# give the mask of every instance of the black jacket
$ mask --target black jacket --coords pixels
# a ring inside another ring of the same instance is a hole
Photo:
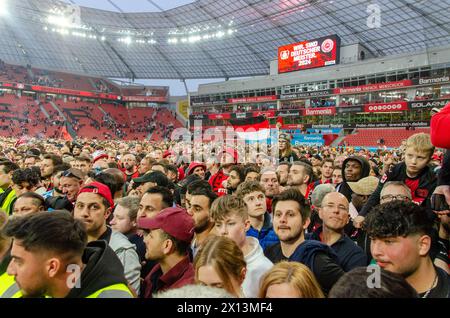
[[[353,192],[349,186],[348,186],[345,174],[345,169],[346,163],[350,160],[354,160],[358,161],[361,165],[361,174],[360,179],[357,180],[357,181],[368,176],[369,176],[370,170],[370,165],[368,161],[363,157],[359,156],[351,156],[344,160],[342,166],[342,174],[343,182],[337,186],[337,191],[345,196],[350,203],[352,199],[351,196]]]
[[[369,211],[375,206],[379,204],[380,200],[380,194],[383,187],[386,182],[391,181],[401,181],[405,182],[406,179],[412,179],[407,176],[406,171],[406,166],[405,162],[401,162],[391,167],[388,173],[385,174],[381,179],[376,190],[372,194],[358,215],[366,216]],[[421,204],[423,206],[430,206],[430,198],[437,184],[437,179],[436,175],[432,169],[427,166],[421,172],[417,177],[411,180],[419,179],[419,184],[417,189],[415,193],[412,193],[413,197],[422,198],[423,200]]]
[[[438,175],[438,185],[450,185],[450,150],[447,150],[444,157],[441,168]]]
[[[299,161],[299,159],[295,152],[291,151],[292,152],[288,155],[287,156],[283,156],[280,154],[279,158],[279,162],[289,162],[291,163],[295,161]]]
[[[339,240],[329,247],[336,253],[339,264],[342,268],[346,272],[351,270],[357,267],[365,266],[369,265],[368,264],[367,258],[363,250],[350,239],[347,235],[343,234]],[[313,232],[306,235],[306,239],[320,241],[320,234],[324,228],[320,227]]]
[[[265,249],[264,253],[267,258],[274,263],[277,263],[284,260],[300,262],[307,266],[314,274],[324,293],[327,294],[332,287],[336,282],[344,273],[343,269],[338,264],[337,256],[331,248],[320,242],[312,240],[306,240],[299,245],[291,256],[287,257],[282,254],[281,243],[277,243]]]
[[[124,275],[124,269],[119,259],[113,250],[109,247],[107,242],[103,240],[99,240],[88,243],[83,255],[82,260],[85,266],[81,273],[80,288],[74,287],[65,298],[84,298],[106,287],[117,284],[123,284],[128,285]]]

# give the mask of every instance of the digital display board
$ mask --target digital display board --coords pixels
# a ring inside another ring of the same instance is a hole
[[[278,50],[278,72],[283,73],[332,65],[339,64],[340,39],[336,34],[324,37],[291,44],[279,47]]]

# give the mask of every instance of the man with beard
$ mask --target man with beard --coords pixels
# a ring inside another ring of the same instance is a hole
[[[234,165],[236,166],[231,167],[228,179],[226,181],[226,188],[228,192],[228,194],[233,194],[236,190],[239,185],[243,182],[245,178],[244,171],[241,166]]]
[[[349,203],[345,197],[345,196],[337,192],[330,192],[323,198],[320,209],[318,207],[319,216],[323,223],[323,226],[315,230],[308,238],[323,242],[332,248],[336,254],[340,265],[344,271],[349,271],[357,267],[367,265],[367,258],[363,250],[354,243],[344,232],[344,228],[349,222]]]
[[[292,164],[289,170],[287,185],[293,188],[295,188],[301,192],[303,196],[308,197],[309,193],[307,193],[308,187],[313,178],[313,173],[312,166],[304,162],[300,161],[296,161],[292,163]]]
[[[282,187],[285,187],[287,184],[287,182],[289,171],[291,165],[289,162],[283,161],[285,162],[280,162],[280,163],[277,168],[276,171],[278,177],[279,183]]]
[[[60,187],[60,179],[63,172],[71,168],[70,164],[66,163],[62,163],[64,164],[58,165],[56,166],[50,180],[53,187],[52,189],[44,193],[42,196],[46,199],[50,197],[59,197],[64,196],[64,195]]]
[[[122,170],[124,173],[126,178],[126,182],[130,182],[133,178],[135,178],[139,177],[139,172],[136,166],[136,158],[133,154],[129,153],[126,153],[121,159],[121,161],[123,165],[123,170]]]
[[[106,185],[98,182],[93,182],[82,187],[79,192],[75,203],[74,212],[74,218],[84,223],[88,237],[88,242],[99,240],[105,240],[114,251],[122,263],[124,270],[124,274],[129,283],[134,289],[138,293],[140,289],[140,275],[141,265],[137,254],[135,245],[130,243],[126,236],[119,232],[114,231],[105,223],[112,211],[114,204],[110,190]]]
[[[154,293],[170,289],[178,288],[195,282],[194,278],[195,274],[194,269],[189,257],[188,252],[193,236],[194,228],[194,222],[184,209],[171,207],[163,210],[154,217],[150,218],[142,218],[138,219],[138,225],[145,233],[144,241],[146,245],[146,259],[150,261],[156,261],[157,263],[145,279],[145,286],[143,294],[143,298],[151,298]]]
[[[325,244],[318,241],[310,240],[305,240],[304,230],[307,228],[310,222],[310,209],[303,195],[296,189],[290,188],[274,198],[273,203],[273,226],[275,231],[281,242],[268,247],[264,252],[265,254],[274,264],[284,260],[300,262],[307,266],[313,272],[325,294],[327,293],[336,282],[344,273],[342,269],[338,264],[337,256],[331,248]]]
[[[51,154],[47,154],[43,156],[43,159],[40,166],[41,172],[41,178],[44,185],[47,189],[47,191],[51,190],[53,186],[51,182],[51,177],[54,171],[54,168],[58,165],[64,164],[61,158],[61,157]]]
[[[188,214],[193,218],[194,222],[194,237],[192,241],[191,246],[193,257],[197,254],[199,248],[203,243],[210,233],[214,226],[214,222],[211,221],[209,214],[210,209],[213,202],[218,196],[210,189],[202,187],[198,187],[189,191],[190,197],[190,202],[189,206],[187,210]]]

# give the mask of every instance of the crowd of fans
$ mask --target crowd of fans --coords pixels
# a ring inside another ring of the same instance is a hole
[[[450,298],[449,238],[450,232],[450,158],[443,148],[449,148],[448,128],[450,109],[449,105],[433,117],[431,135],[421,133],[410,136],[398,149],[371,152],[364,149],[298,146],[292,147],[290,134],[280,133],[277,146],[262,151],[255,144],[231,147],[217,143],[191,143],[187,140],[156,143],[139,142],[80,140],[71,142],[49,139],[20,143],[14,138],[0,138],[0,228],[0,298],[39,297],[95,298],[166,297],[196,297],[201,294],[222,297],[269,297],[319,298],[363,297]],[[79,269],[79,275],[69,283],[75,267]]]

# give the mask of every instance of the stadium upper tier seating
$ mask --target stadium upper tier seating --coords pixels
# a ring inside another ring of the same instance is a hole
[[[413,130],[406,130],[406,128],[380,128],[378,129],[358,129],[351,135],[346,136],[344,140],[340,144],[341,146],[345,142],[347,146],[360,146],[375,147],[379,146],[378,142],[380,139],[384,139],[384,145],[387,147],[398,147],[401,145],[402,141],[414,134],[422,132],[426,133],[430,133],[430,128],[416,128]]]
[[[0,135],[18,137],[23,135],[61,138],[65,118],[75,130],[79,138],[98,138],[96,139],[119,138],[126,140],[141,140],[151,136],[152,141],[162,141],[173,128],[177,128],[182,126],[169,110],[162,108],[157,109],[149,108],[127,108],[121,105],[87,103],[89,102],[54,100],[56,101],[36,101],[32,98],[26,96],[18,97],[14,95],[6,94],[0,97]]]

